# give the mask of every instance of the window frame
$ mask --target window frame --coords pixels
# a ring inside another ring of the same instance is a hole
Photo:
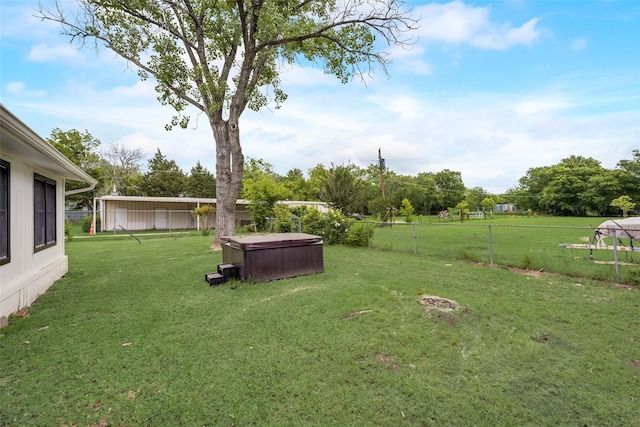
[[[57,182],[40,174],[34,173],[34,204],[33,208],[34,216],[34,253],[56,245],[57,243]]]
[[[10,229],[11,220],[10,216],[11,210],[11,199],[10,195],[11,187],[10,183],[11,183],[10,163],[4,160],[0,159],[0,239],[3,239],[0,251],[6,247],[6,254],[0,252],[0,265],[8,264],[11,260],[11,248]]]

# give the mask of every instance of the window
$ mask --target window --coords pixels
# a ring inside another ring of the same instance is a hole
[[[36,174],[34,178],[34,247],[36,251],[52,246],[56,244],[56,182],[52,180]]]
[[[0,265],[5,264],[10,262],[10,237],[9,216],[10,212],[9,208],[10,200],[9,194],[10,188],[9,182],[10,172],[10,165],[7,161],[0,160]]]

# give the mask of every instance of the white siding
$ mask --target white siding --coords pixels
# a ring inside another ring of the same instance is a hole
[[[11,259],[9,263],[0,266],[0,316],[6,316],[30,304],[67,271],[68,262],[64,250],[64,180],[45,170],[40,170],[29,165],[20,159],[10,157],[3,153],[2,158],[10,163],[10,249]],[[56,181],[56,245],[34,253],[34,214],[33,210],[34,172]]]

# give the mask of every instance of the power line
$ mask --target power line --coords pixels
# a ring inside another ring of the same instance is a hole
[[[29,110],[38,111],[60,115],[72,117],[83,118],[90,118],[96,120],[105,121],[122,122],[126,123],[139,124],[156,125],[160,126],[158,123],[124,119],[91,115],[75,113],[49,109],[32,107],[22,105],[14,104],[5,104],[8,106],[15,108],[20,108]]]

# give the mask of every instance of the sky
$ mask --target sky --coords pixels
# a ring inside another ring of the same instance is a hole
[[[379,149],[390,171],[403,175],[450,170],[460,172],[466,188],[480,187],[496,195],[516,186],[529,168],[553,165],[572,155],[592,157],[610,170],[640,147],[640,0],[615,1],[571,0],[415,1],[404,3],[420,21],[411,50],[381,46],[392,58],[387,75],[378,67],[371,76],[344,84],[314,64],[295,64],[282,70],[281,81],[288,98],[280,109],[245,110],[239,123],[244,156],[268,161],[282,176],[295,167],[306,172],[320,163],[325,166],[353,164],[364,167],[377,162]],[[53,129],[86,131],[101,141],[103,149],[111,143],[142,150],[149,160],[158,149],[187,173],[198,161],[210,171],[215,172],[215,143],[206,117],[194,113],[188,129],[164,130],[173,115],[172,107],[159,105],[153,81],[140,82],[135,69],[108,49],[75,49],[56,24],[35,19],[37,0],[0,0],[0,102],[42,137],[47,139]],[[74,0],[62,0],[63,7],[73,9]]]

